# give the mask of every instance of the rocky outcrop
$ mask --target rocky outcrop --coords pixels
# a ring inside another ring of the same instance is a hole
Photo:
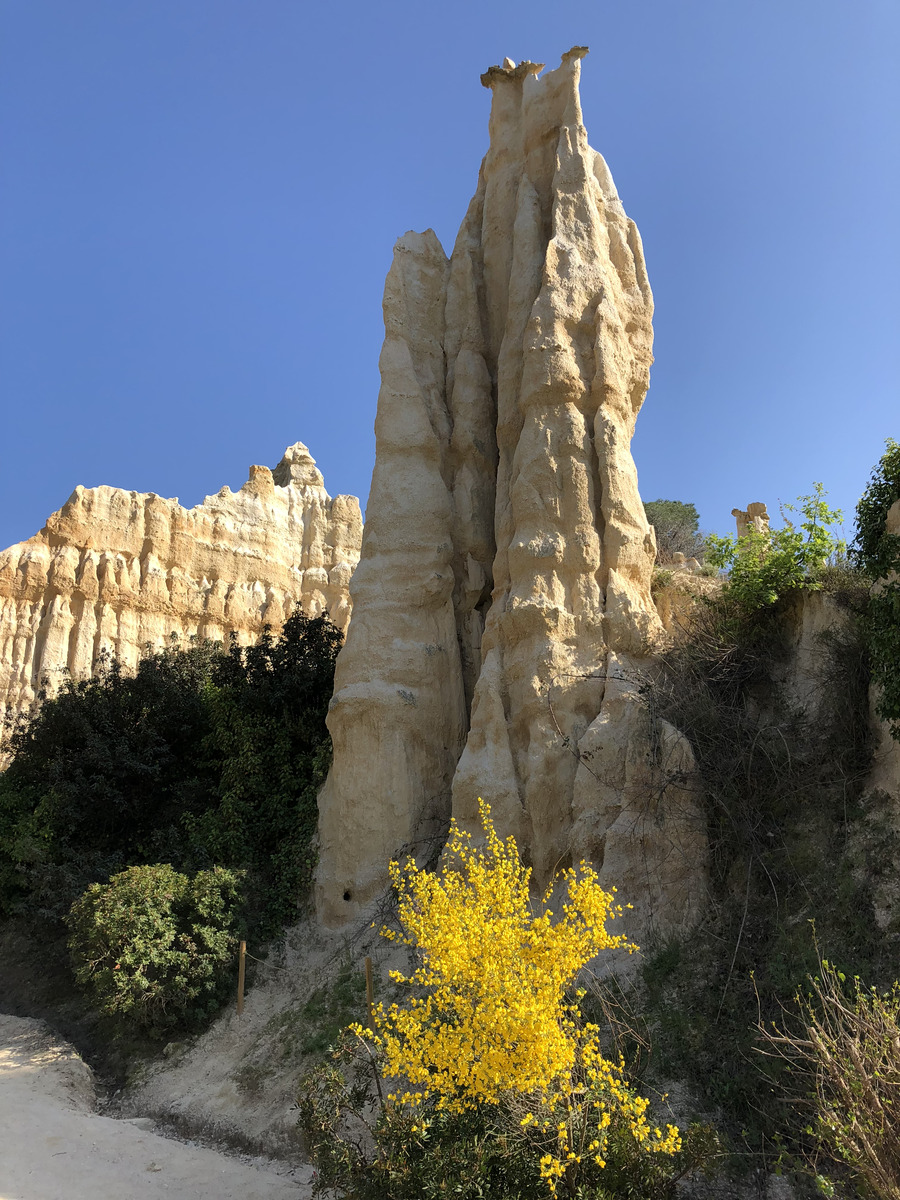
[[[385,887],[387,861],[404,848],[436,853],[451,816],[475,830],[478,795],[490,802],[498,829],[515,835],[541,884],[569,861],[590,858],[611,882],[628,880],[630,900],[643,898],[642,920],[676,924],[690,919],[703,869],[704,835],[694,798],[680,786],[691,751],[672,728],[654,725],[638,694],[642,660],[662,630],[649,591],[656,546],[640,500],[630,442],[650,376],[653,304],[638,230],[626,215],[604,159],[588,145],[577,88],[584,48],[574,48],[557,69],[539,78],[540,64],[506,62],[481,78],[492,93],[490,144],[474,195],[449,260],[433,232],[406,234],[397,244],[384,295],[385,336],[376,427],[376,458],[360,563],[351,586],[355,616],[338,663],[331,715],[335,762],[320,798],[319,915],[328,924],[340,924]]]
[[[666,567],[657,572],[654,581],[653,597],[657,613],[667,635],[673,638],[681,637],[694,625],[698,611],[698,601],[720,595],[724,582],[717,576],[712,577],[689,570],[678,570]],[[662,571],[666,575],[661,578]]]
[[[768,533],[770,526],[770,520],[766,504],[762,502],[754,502],[749,504],[747,510],[733,509],[732,514],[736,521],[737,537],[747,537],[751,532]]]
[[[37,535],[0,553],[0,715],[28,710],[46,679],[52,688],[65,669],[75,678],[89,678],[103,649],[110,651],[127,667],[133,667],[146,647],[163,645],[174,634],[184,642],[192,637],[222,639],[234,630],[242,644],[257,637],[266,624],[277,630],[297,604],[314,616],[326,610],[343,630],[350,616],[348,583],[359,556],[362,524],[358,500],[351,496],[329,497],[308,448],[299,442],[288,448],[275,470],[253,465],[248,482],[235,494],[227,486],[192,509],[181,508],[177,500],[104,486],[88,489],[79,486]]]

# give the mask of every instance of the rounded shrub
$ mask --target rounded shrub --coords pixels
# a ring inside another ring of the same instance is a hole
[[[237,945],[236,927],[244,873],[220,868],[198,872],[192,877],[179,873],[169,864],[134,866],[112,877],[108,884],[94,884],[73,904],[67,920],[70,929],[69,948],[76,980],[103,1014],[154,1031],[198,1025],[219,1007]]]

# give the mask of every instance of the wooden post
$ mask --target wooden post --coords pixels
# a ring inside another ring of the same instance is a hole
[[[365,961],[365,970],[366,988],[369,1018],[369,1025],[373,1032],[375,1032],[374,1010],[374,994],[372,968],[372,962],[371,957],[366,956]]]
[[[241,939],[239,949],[239,963],[237,993],[237,1012],[239,1016],[243,1013],[244,1005],[245,970],[246,948],[246,941]]]

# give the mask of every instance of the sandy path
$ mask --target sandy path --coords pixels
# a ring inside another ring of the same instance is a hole
[[[166,1138],[141,1125],[98,1115],[91,1072],[68,1045],[54,1038],[42,1022],[0,1015],[0,1200],[261,1200],[307,1200],[310,1191],[307,1180],[265,1170],[209,1149]]]

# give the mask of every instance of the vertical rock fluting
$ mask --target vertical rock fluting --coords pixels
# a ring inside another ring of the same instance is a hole
[[[160,647],[175,633],[184,643],[191,637],[223,639],[233,630],[243,644],[256,638],[267,624],[277,631],[296,605],[315,616],[326,610],[343,630],[350,619],[349,580],[358,559],[362,525],[358,500],[351,496],[328,497],[321,474],[305,445],[289,446],[277,468],[251,467],[249,481],[235,494],[227,486],[192,509],[183,509],[176,500],[104,486],[78,489],[37,535],[0,553],[0,717],[29,711],[45,680],[52,688],[66,670],[75,679],[90,677],[104,648],[129,668],[134,667],[146,646]]]
[[[588,146],[577,89],[583,48],[575,48],[546,76],[532,63],[491,68],[481,80],[492,92],[490,147],[449,262],[432,231],[402,237],[386,284],[384,348],[376,430],[376,463],[359,568],[351,586],[355,616],[338,667],[330,723],[335,762],[320,799],[319,913],[327,923],[341,923],[384,887],[388,858],[405,848],[425,855],[453,816],[474,830],[478,795],[490,801],[498,828],[515,834],[542,885],[557,867],[583,857],[615,868],[622,883],[642,885],[646,920],[688,920],[703,859],[703,833],[693,796],[662,777],[682,777],[691,753],[673,729],[655,727],[636,693],[637,665],[661,631],[649,589],[656,547],[641,504],[630,444],[652,365],[652,299],[637,228],[626,216],[603,158]]]

